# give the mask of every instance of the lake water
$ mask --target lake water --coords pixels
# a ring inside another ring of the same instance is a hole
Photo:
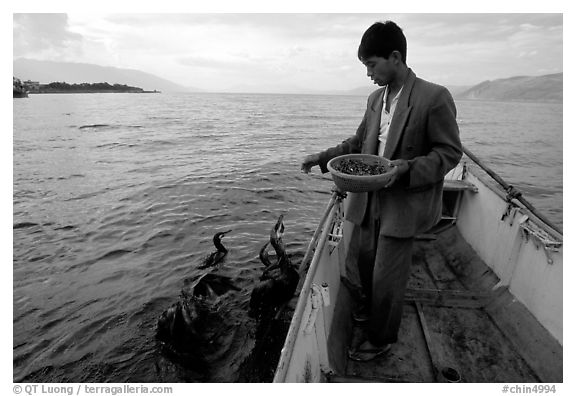
[[[316,168],[311,176],[300,173],[300,162],[304,156],[338,143],[354,132],[364,112],[366,97],[336,96],[230,94],[81,94],[73,95],[33,95],[13,102],[13,365],[15,381],[50,382],[128,382],[239,381],[233,367],[207,379],[179,367],[161,354],[154,338],[156,322],[161,312],[178,299],[183,278],[196,274],[201,260],[212,248],[211,238],[215,232],[232,229],[223,242],[230,250],[223,271],[236,278],[244,291],[239,293],[238,304],[244,307],[261,268],[257,254],[279,214],[284,214],[286,229],[284,239],[290,252],[303,252],[329,199],[332,182]],[[457,102],[462,141],[556,224],[562,225],[562,104],[471,102]],[[237,342],[249,344],[253,324],[248,318],[239,318],[243,330],[233,334]]]

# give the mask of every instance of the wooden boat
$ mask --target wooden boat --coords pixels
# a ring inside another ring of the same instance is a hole
[[[440,223],[426,234],[417,237],[411,277],[409,281],[399,339],[388,356],[360,363],[348,359],[346,350],[357,341],[360,329],[352,324],[353,292],[344,263],[351,224],[343,220],[346,201],[338,191],[334,192],[301,264],[301,273],[306,273],[274,377],[274,382],[539,382],[553,383],[563,382],[562,299],[563,247],[561,230],[539,213],[523,197],[466,149],[466,155],[457,168],[445,177],[443,218]]]

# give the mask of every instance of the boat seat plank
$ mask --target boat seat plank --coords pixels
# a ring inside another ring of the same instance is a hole
[[[478,188],[474,184],[470,182],[465,180],[461,180],[445,179],[443,189],[445,191],[467,191],[478,192]]]
[[[442,381],[440,371],[442,368],[442,363],[445,360],[443,356],[441,348],[433,342],[432,341],[426,318],[423,309],[422,304],[416,301],[415,305],[417,312],[421,329],[426,345],[430,360],[435,381],[440,382]]]
[[[445,263],[445,257],[434,248],[435,244],[434,241],[426,241],[422,240],[415,243],[412,267],[412,273],[408,285],[408,289],[445,290],[459,290],[463,291],[467,289],[460,281],[457,276]]]
[[[491,302],[491,294],[484,292],[478,292],[455,290],[425,289],[413,289],[409,288],[406,290],[405,301],[408,302],[418,302],[425,305],[430,305],[446,307],[470,308],[474,309],[483,307],[487,305]]]

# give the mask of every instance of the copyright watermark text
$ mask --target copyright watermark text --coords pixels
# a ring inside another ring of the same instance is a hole
[[[556,393],[556,386],[552,384],[553,385],[535,384],[537,385],[525,384],[520,385],[516,384],[517,385],[504,385],[502,388],[502,393],[507,394],[552,394]]]
[[[173,389],[169,386],[153,386],[128,384],[118,385],[106,385],[86,384],[70,385],[48,384],[17,384],[13,386],[13,393],[17,395],[65,395],[69,396],[76,395],[129,395],[152,394],[173,394]]]

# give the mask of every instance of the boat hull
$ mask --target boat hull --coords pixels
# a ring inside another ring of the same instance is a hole
[[[510,292],[523,304],[554,337],[559,343],[563,344],[563,281],[563,245],[549,247],[545,246],[545,242],[526,230],[529,222],[538,222],[527,210],[508,206],[506,195],[479,177],[478,172],[468,171],[465,178],[479,188],[476,194],[467,194],[462,200],[458,215],[457,226],[461,234],[474,250],[498,277],[500,281],[497,287],[509,288]],[[541,231],[547,233],[547,239],[558,240],[561,236],[542,224]]]
[[[347,360],[347,351],[358,339],[362,331],[351,323],[354,289],[349,282],[342,283],[341,279],[354,280],[354,274],[346,273],[345,258],[352,223],[343,222],[344,233],[340,241],[318,246],[298,302],[304,307],[294,315],[275,375],[275,382],[542,382],[562,382],[562,235],[544,224],[529,211],[510,203],[507,194],[462,163],[447,179],[445,187],[445,211],[443,221],[428,234],[420,236],[416,249],[399,340],[389,358],[375,364],[355,363]],[[324,225],[324,238],[330,239],[341,216],[336,205]],[[329,299],[319,297],[322,284],[328,287]]]

